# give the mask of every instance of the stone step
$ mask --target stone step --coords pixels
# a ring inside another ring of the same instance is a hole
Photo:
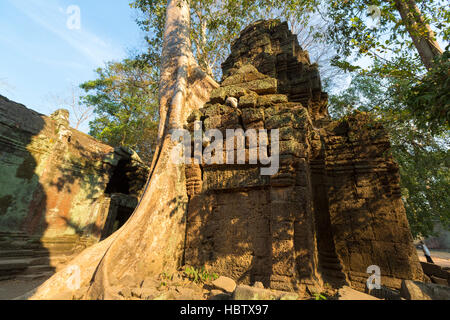
[[[44,247],[39,243],[29,242],[20,242],[15,241],[11,242],[0,242],[0,250],[20,250],[39,249]]]
[[[0,281],[6,281],[15,279],[15,275],[0,275]]]
[[[0,252],[0,258],[22,257],[28,256],[32,256],[33,252],[33,250],[7,250],[1,249]]]
[[[319,257],[319,262],[326,263],[340,264],[340,260],[335,256],[336,257],[320,256]]]
[[[19,274],[25,271],[29,265],[30,260],[25,259],[21,259],[13,260],[9,259],[7,260],[0,260],[0,276],[9,276]]]
[[[46,265],[50,266],[59,270],[62,267],[73,258],[65,256],[54,256],[52,257],[45,257],[37,258],[33,259],[30,263],[30,266],[41,265]]]
[[[0,281],[14,279],[26,281],[30,281],[48,277],[56,273],[57,269],[61,269],[68,260],[69,258],[65,256],[58,256],[54,257],[42,256],[44,257],[13,258],[15,257],[7,258],[0,258]]]
[[[319,251],[319,255],[320,257],[329,258],[333,258],[337,259],[337,256],[335,252],[331,251]]]
[[[20,237],[24,238],[26,237],[30,237],[30,236],[23,232],[0,232],[0,238],[13,238]]]
[[[6,234],[0,234],[0,239],[3,240],[16,240],[14,239],[21,240],[34,240],[39,238],[27,235],[11,234],[10,235]]]
[[[26,248],[29,244],[27,241],[14,239],[14,240],[7,241],[7,240],[2,241],[2,243],[1,247],[4,248]]]
[[[23,236],[22,236],[12,235],[14,236],[8,235],[0,235],[0,240],[5,241],[11,241],[15,240],[22,241],[26,240],[35,239],[25,235]]]
[[[332,269],[330,270],[342,271],[342,267],[340,263],[329,263],[327,262],[323,263],[323,262],[319,264],[323,269],[327,270]]]
[[[33,260],[29,258],[23,258],[21,259],[1,259],[0,262],[0,271],[4,270],[17,269],[26,269],[31,261]]]
[[[345,274],[341,271],[330,269],[322,269],[322,274],[327,278],[331,278],[341,280],[345,280],[346,278]]]
[[[0,259],[3,258],[24,257],[39,257],[49,255],[48,251],[46,250],[26,249],[23,249],[19,250],[0,250]]]
[[[15,277],[16,280],[25,281],[32,281],[42,279],[50,278],[54,273],[55,272],[42,272],[44,273],[32,274],[22,274]]]
[[[25,275],[38,274],[52,272],[50,273],[54,273],[55,268],[49,265],[32,265],[34,266],[30,266],[21,274]]]

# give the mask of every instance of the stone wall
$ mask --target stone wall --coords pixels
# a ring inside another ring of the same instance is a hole
[[[420,279],[422,271],[410,230],[401,196],[399,181],[399,168],[389,153],[390,144],[386,132],[366,114],[356,114],[346,120],[331,123],[322,134],[325,147],[325,171],[329,213],[336,252],[353,287],[363,290],[367,279],[367,267],[374,264],[381,268],[383,284],[389,287],[400,288],[402,279]]]
[[[315,232],[312,214],[311,184],[309,180],[309,166],[307,161],[311,151],[307,140],[312,128],[312,122],[306,109],[299,103],[288,103],[288,96],[278,93],[278,80],[260,73],[253,65],[245,65],[232,69],[220,88],[213,92],[209,103],[191,118],[190,128],[195,120],[203,120],[205,130],[218,129],[225,134],[226,129],[281,129],[280,151],[281,165],[278,173],[273,176],[262,176],[258,165],[243,165],[203,164],[201,168],[189,167],[187,181],[189,193],[192,197],[189,210],[186,255],[186,263],[194,265],[207,265],[219,273],[230,276],[244,283],[260,282],[275,289],[286,290],[296,290],[303,284],[314,284],[318,281],[317,272],[317,257],[315,247]],[[232,96],[239,99],[239,109],[226,105],[226,98]],[[235,142],[235,151],[239,150]]]
[[[37,113],[0,95],[0,229],[4,239],[8,232],[13,240],[18,233],[21,239],[26,235],[51,251],[70,253],[75,247],[92,244],[114,230],[105,227],[112,214],[117,214],[117,208],[127,206],[133,210],[147,177],[147,169],[134,152],[126,149],[115,149],[98,141],[87,135],[69,127],[67,110],[58,110],[49,117]],[[125,193],[129,201],[117,200],[113,193]],[[121,181],[113,181],[118,174]],[[1,248],[9,249],[6,244]]]
[[[218,157],[215,162],[188,166],[186,172],[188,193],[190,197],[187,222],[185,261],[188,265],[208,267],[212,271],[232,278],[244,284],[252,284],[258,281],[273,289],[290,290],[315,290],[325,282],[338,287],[346,284],[363,291],[370,274],[366,274],[368,266],[377,265],[381,268],[383,286],[399,289],[402,279],[423,280],[423,274],[413,243],[400,194],[398,168],[389,153],[389,140],[383,129],[366,114],[356,114],[340,121],[331,121],[328,115],[326,94],[322,92],[317,66],[311,65],[307,53],[301,49],[295,36],[288,29],[287,24],[272,20],[257,22],[246,28],[232,46],[232,54],[224,64],[224,78],[219,88],[212,92],[210,101],[201,109],[193,113],[189,119],[188,129],[193,131],[196,121],[203,122],[203,130],[218,129],[225,137],[226,129],[278,129],[280,133],[280,170],[273,176],[260,175],[261,165],[248,164],[249,142],[245,145],[246,164],[228,165]],[[238,107],[226,102],[228,97],[237,99]]]

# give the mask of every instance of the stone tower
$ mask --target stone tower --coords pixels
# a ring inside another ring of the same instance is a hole
[[[327,94],[323,93],[317,66],[310,63],[308,53],[299,46],[297,37],[290,32],[287,24],[273,20],[257,22],[246,28],[232,46],[232,53],[223,65],[224,78],[220,87],[213,92],[210,102],[190,116],[188,127],[192,132],[195,120],[203,122],[203,130],[218,129],[225,135],[227,129],[278,129],[280,134],[279,150],[280,168],[277,174],[265,177],[260,174],[261,164],[229,165],[221,162],[188,166],[186,171],[188,193],[190,197],[187,220],[185,263],[194,266],[206,266],[213,271],[246,284],[261,281],[266,287],[282,290],[302,290],[309,286],[320,286],[327,283],[337,287],[346,284],[363,292],[369,275],[366,270],[373,265],[379,266],[382,276],[382,285],[392,288],[400,288],[402,279],[423,280],[423,274],[413,242],[400,194],[398,168],[388,152],[390,145],[386,132],[366,114],[359,113],[340,121],[330,121],[327,108]],[[226,104],[229,97],[238,99],[238,108]],[[246,144],[246,153],[251,152]]]

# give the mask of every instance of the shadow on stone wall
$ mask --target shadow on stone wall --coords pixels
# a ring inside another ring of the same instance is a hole
[[[0,279],[6,279],[17,275],[24,279],[37,279],[44,278],[61,268],[76,255],[86,248],[107,237],[126,223],[135,209],[148,175],[148,168],[144,165],[135,152],[126,148],[114,148],[76,130],[69,127],[69,114],[67,110],[58,110],[48,117],[27,108],[0,96]]]
[[[47,196],[40,177],[36,172],[40,170],[39,166],[45,155],[36,151],[37,146],[43,142],[40,135],[45,129],[45,122],[41,115],[7,99],[0,95],[0,280],[15,278],[27,281],[39,280],[43,281],[53,273],[55,269],[51,264],[50,254],[41,241],[42,236],[48,225],[45,216],[47,205]]]

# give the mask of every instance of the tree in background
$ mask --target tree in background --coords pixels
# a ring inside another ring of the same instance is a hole
[[[442,50],[436,40],[436,34],[432,31],[432,27],[444,40],[448,40],[450,19],[446,6],[448,2],[444,0],[390,0],[386,1],[376,0],[371,1],[365,0],[342,1],[326,0],[326,15],[330,22],[328,30],[328,38],[337,48],[340,54],[347,58],[354,54],[358,57],[369,57],[375,60],[379,59],[387,63],[393,63],[406,53],[414,57],[419,56],[424,67],[430,70],[434,58],[442,54]],[[374,27],[368,24],[368,15],[373,14],[374,7],[379,11],[380,17],[378,25]],[[386,73],[393,70],[385,69]]]
[[[220,65],[225,59],[229,52],[229,44],[237,37],[239,33],[258,11],[257,1],[245,1],[227,0],[223,1],[207,0],[191,0],[189,4],[191,29],[190,27],[190,38],[192,51],[201,68],[211,76],[219,79],[221,75],[221,69]],[[146,32],[146,40],[148,44],[148,52],[143,56],[151,65],[160,66],[160,61],[164,31],[166,19],[166,0],[136,0],[131,3],[131,7],[137,9],[141,16],[137,21],[142,30]]]
[[[446,50],[442,55],[435,58],[433,67],[423,78],[412,81],[406,81],[406,89],[398,90],[405,104],[420,128],[427,128],[432,132],[437,132],[442,131],[447,133],[450,129],[450,52],[448,46]]]
[[[150,164],[152,159],[156,141],[158,118],[158,88],[154,78],[154,68],[138,60],[132,59],[126,59],[121,62],[108,62],[104,68],[96,69],[97,79],[83,83],[79,86],[87,93],[81,98],[84,105],[93,109],[95,118],[90,123],[90,135],[112,146],[126,146],[135,150],[143,160]]]
[[[86,105],[81,101],[82,91],[78,86],[72,85],[71,84],[68,95],[64,94],[50,94],[45,98],[53,105],[59,109],[64,108],[68,110],[70,114],[70,119],[69,117],[70,124],[75,130],[80,130],[82,125],[88,121],[93,116],[94,106]]]
[[[325,22],[321,17],[314,13],[314,8],[320,2],[316,0],[258,0],[254,1],[244,0],[191,0],[190,5],[191,28],[190,35],[193,53],[201,68],[216,80],[220,80],[222,74],[221,65],[230,53],[230,45],[239,35],[243,28],[259,19],[278,19],[288,22],[293,33],[298,34],[300,45],[306,50],[310,51],[313,63],[320,63],[321,70],[330,80],[338,75],[337,69],[330,66],[331,55],[331,46],[325,42],[318,29],[325,29]],[[138,24],[147,35],[148,52],[142,57],[152,65],[159,66],[160,60],[165,19],[165,0],[136,0],[130,5],[139,12]]]
[[[449,53],[444,54],[436,39],[448,42],[450,33],[450,15],[448,11],[448,1],[442,0],[391,0],[387,1],[375,0],[371,1],[365,0],[344,1],[326,0],[326,16],[329,21],[326,37],[330,43],[334,44],[338,54],[334,59],[333,63],[347,71],[356,71],[360,74],[366,74],[370,76],[397,80],[387,82],[394,86],[393,91],[402,98],[401,107],[403,111],[408,112],[416,125],[424,130],[430,130],[436,133],[448,130],[450,115],[446,98],[450,89],[448,78]],[[379,11],[380,17],[378,25],[374,27],[368,24],[368,14],[374,7]],[[440,85],[429,85],[431,80],[439,79]],[[358,65],[357,60],[365,62],[366,66]]]

